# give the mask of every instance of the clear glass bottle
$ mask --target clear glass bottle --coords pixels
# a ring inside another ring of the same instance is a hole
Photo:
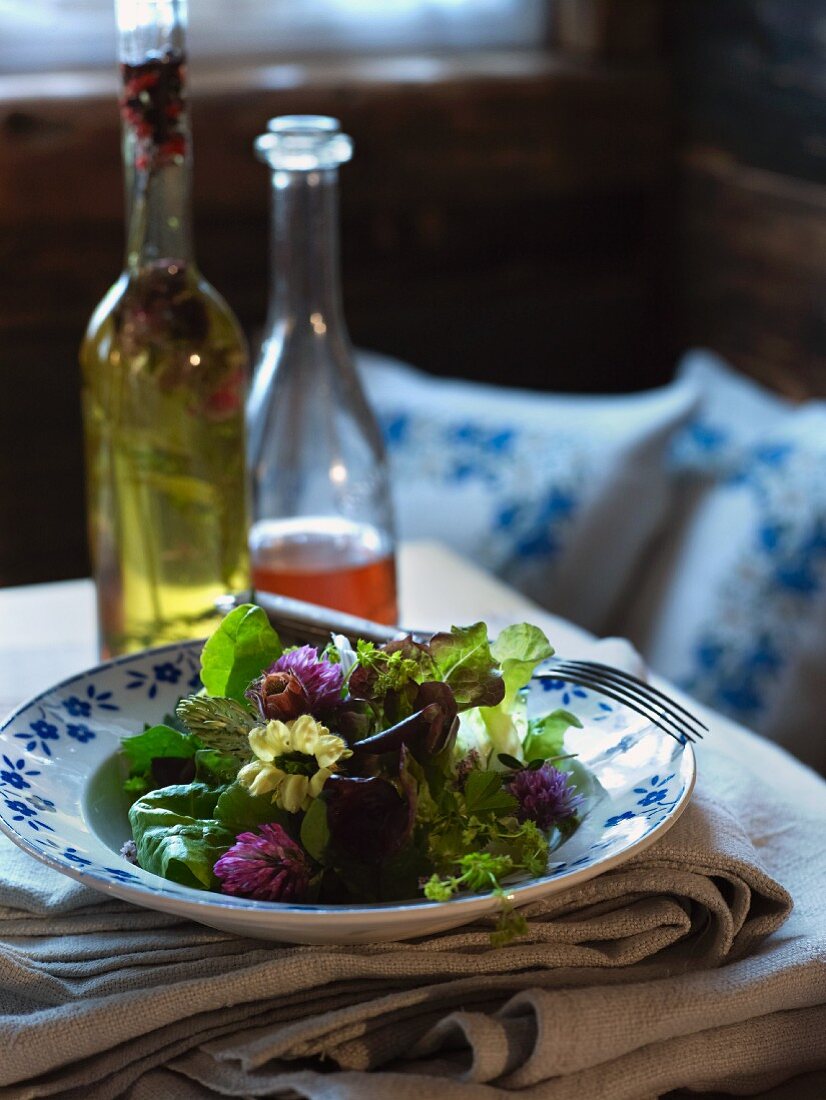
[[[352,156],[352,144],[335,119],[319,116],[285,116],[270,120],[268,133],[256,140],[256,154],[272,169],[272,290],[265,338],[249,401],[249,460],[252,473],[254,521],[249,538],[254,588],[327,606],[387,624],[397,621],[396,582],[391,496],[381,435],[358,378],[343,314],[340,287],[338,243],[338,167]]]
[[[89,540],[98,592],[101,650],[105,656],[205,633],[216,618],[215,599],[248,585],[247,531],[248,525],[244,408],[249,354],[239,324],[226,303],[200,274],[193,259],[190,223],[191,148],[185,96],[185,0],[118,0],[122,88],[121,107],[127,207],[127,244],[124,271],[94,312],[80,350],[86,452]]]

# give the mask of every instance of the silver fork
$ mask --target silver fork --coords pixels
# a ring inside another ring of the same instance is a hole
[[[659,689],[627,672],[602,663],[553,657],[543,664],[543,669],[533,677],[539,680],[558,680],[593,689],[636,712],[683,745],[702,738],[708,727],[684,707]]]
[[[543,664],[542,670],[533,677],[539,680],[554,679],[593,689],[636,712],[683,745],[702,737],[709,728],[684,707],[654,686],[620,669],[597,662],[554,657]],[[332,634],[344,634],[353,644],[358,637],[379,644],[409,636],[418,641],[426,641],[429,635],[387,626],[319,606],[267,593],[246,593],[241,596],[229,597],[221,603],[221,609],[225,611],[250,598],[262,608],[285,642],[326,645]]]

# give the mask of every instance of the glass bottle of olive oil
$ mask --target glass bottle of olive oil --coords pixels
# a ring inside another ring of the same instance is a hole
[[[105,656],[207,633],[216,617],[215,599],[248,585],[244,410],[248,355],[243,335],[231,309],[199,273],[193,258],[190,227],[191,150],[185,96],[185,0],[118,0],[122,89],[121,100],[128,228],[125,269],[93,314],[81,350],[90,548],[98,591],[101,650]]]

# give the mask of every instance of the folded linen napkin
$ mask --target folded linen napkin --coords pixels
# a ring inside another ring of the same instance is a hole
[[[528,906],[529,934],[506,948],[491,949],[485,923],[411,943],[329,947],[281,946],[243,939],[110,900],[41,866],[0,837],[0,1087],[0,1098],[67,1097],[262,1095],[331,1098],[439,1095],[493,1098],[517,1089],[525,1096],[569,1096],[580,1078],[576,1096],[600,1095],[600,1074],[611,1074],[611,1096],[657,1095],[659,1076],[646,1062],[652,1049],[686,1042],[713,1027],[715,1037],[769,1011],[784,1018],[810,1054],[817,1046],[809,1016],[798,1026],[795,1015],[821,1003],[824,974],[810,968],[813,947],[780,933],[771,938],[786,949],[767,953],[762,938],[780,929],[792,909],[789,894],[765,870],[758,850],[767,832],[752,843],[748,817],[722,804],[736,774],[723,758],[711,769],[708,753],[692,804],[665,838],[627,864],[580,887]],[[770,1072],[769,1056],[788,1068],[788,1028],[760,1046],[754,1073]],[[771,800],[769,789],[752,793],[762,812]],[[613,1088],[626,1078],[631,1091]],[[667,1087],[688,1082],[678,1076]]]

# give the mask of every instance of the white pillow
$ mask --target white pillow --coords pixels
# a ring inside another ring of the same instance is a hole
[[[679,516],[651,557],[645,578],[629,592],[626,611],[611,625],[629,635],[654,668],[699,698],[786,746],[809,764],[826,771],[826,401],[813,401],[797,407],[735,374],[709,352],[693,352],[683,360],[679,376],[703,394],[695,417],[676,435],[671,453]]]
[[[663,459],[672,433],[690,414],[695,400],[690,385],[680,382],[643,394],[603,397],[555,395],[436,378],[377,356],[360,356],[367,392],[382,426],[391,464],[399,534],[403,539],[436,538],[491,570],[551,610],[597,632],[602,629],[651,537],[657,532],[667,513],[669,485]]]

